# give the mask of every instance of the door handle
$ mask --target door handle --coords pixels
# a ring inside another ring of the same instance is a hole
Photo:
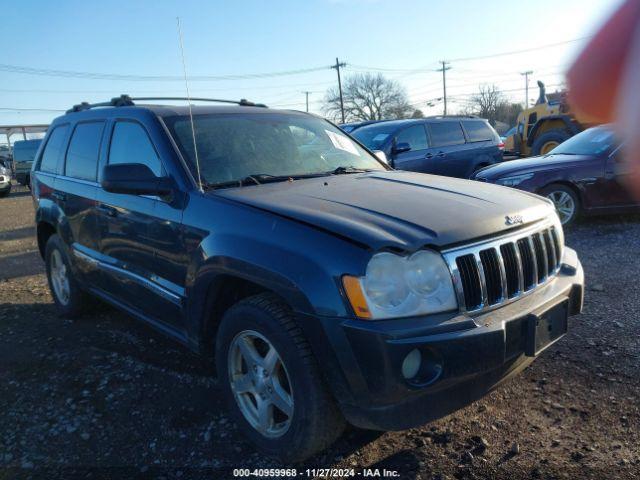
[[[116,217],[118,213],[116,209],[113,207],[109,206],[105,204],[101,204],[96,208],[100,211],[106,214],[107,216],[112,217]]]
[[[433,154],[429,152],[429,153],[426,154],[424,158],[426,159],[430,159],[433,158]]]
[[[442,158],[446,156],[445,152],[441,152],[443,151],[439,152],[438,152],[436,156]]]
[[[58,191],[54,191],[51,195],[56,199],[62,202],[66,201],[67,198],[66,193]]]

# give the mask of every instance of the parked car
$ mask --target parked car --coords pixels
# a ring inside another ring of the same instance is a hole
[[[42,139],[35,139],[31,140],[16,141],[13,146],[13,152],[14,172],[16,181],[22,185],[26,186],[30,186],[30,176],[33,160],[39,147],[42,142]]]
[[[359,128],[364,126],[369,125],[380,122],[379,120],[370,120],[368,121],[354,122],[342,124],[338,125],[341,129],[347,133],[350,133]]]
[[[10,193],[11,189],[11,171],[7,164],[2,160],[0,160],[0,197],[6,196]]]
[[[0,160],[12,159],[11,158],[11,150],[8,145],[0,145]]]
[[[264,109],[245,101],[236,106],[193,106],[193,121],[188,107],[137,105],[127,96],[93,107],[82,103],[54,121],[36,158],[32,181],[39,248],[55,304],[64,316],[79,315],[95,296],[114,305],[216,362],[220,388],[235,423],[258,448],[285,461],[301,460],[329,446],[342,432],[346,422],[368,429],[405,429],[437,419],[479,398],[524,368],[567,331],[567,317],[582,311],[583,271],[575,252],[564,246],[563,230],[551,203],[533,195],[480,183],[392,170],[329,122],[307,113]]]
[[[395,169],[463,178],[468,178],[474,172],[484,167],[502,161],[502,146],[498,135],[486,120],[470,116],[449,116],[421,119],[411,119],[382,122],[359,128],[350,134],[371,150],[383,151]]]
[[[636,211],[640,208],[640,202],[629,193],[623,183],[630,172],[628,163],[622,161],[620,143],[616,140],[611,126],[597,126],[581,132],[562,143],[545,156],[516,160],[486,168],[476,174],[475,179],[487,182],[513,187],[546,196],[553,201],[563,224],[567,225],[573,222],[582,214],[586,215],[610,213],[622,213]]]

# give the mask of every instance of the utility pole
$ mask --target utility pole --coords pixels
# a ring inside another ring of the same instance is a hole
[[[450,63],[451,62],[443,61],[439,61],[442,65],[442,67],[436,71],[442,71],[443,81],[443,90],[444,112],[445,117],[447,114],[447,104],[446,83],[446,71],[451,69],[452,68],[446,65]]]
[[[525,78],[525,100],[524,109],[528,108],[529,102],[528,92],[529,86],[529,76],[534,72],[532,71],[526,71],[521,73]]]
[[[309,94],[312,92],[308,91],[304,91],[301,93],[304,93],[306,97],[306,111],[308,114],[309,110]]]
[[[346,63],[342,62],[341,64],[336,56],[336,62],[335,66],[330,67],[336,69],[337,73],[339,90],[340,100],[341,114],[342,122],[344,125],[345,121],[345,116],[343,98],[342,88],[341,84],[340,69],[342,67],[346,67]]]

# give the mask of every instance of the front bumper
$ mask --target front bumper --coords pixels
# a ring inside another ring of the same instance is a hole
[[[532,362],[538,352],[531,348],[531,326],[546,312],[566,309],[568,315],[575,315],[582,310],[584,277],[582,267],[573,250],[566,248],[563,263],[556,277],[528,296],[492,311],[475,315],[455,313],[433,315],[425,317],[377,321],[321,318],[326,341],[331,344],[331,351],[326,347],[315,353],[330,367],[334,361],[336,368],[329,368],[327,377],[344,414],[350,423],[363,428],[386,430],[406,429],[443,417],[485,395],[506,379],[522,370]],[[402,375],[402,363],[408,353],[417,348],[422,354],[424,374],[418,384],[408,382]]]

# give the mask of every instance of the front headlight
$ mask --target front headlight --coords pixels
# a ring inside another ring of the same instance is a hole
[[[532,173],[528,173],[520,175],[513,176],[500,178],[496,180],[496,183],[500,185],[512,187],[518,185],[524,181],[530,179],[535,175]]]
[[[369,262],[364,277],[344,276],[343,283],[349,300],[358,317],[376,319],[412,316],[454,310],[458,307],[451,276],[445,261],[439,253],[429,250],[422,250],[408,257],[404,257],[386,252],[375,254]]]

